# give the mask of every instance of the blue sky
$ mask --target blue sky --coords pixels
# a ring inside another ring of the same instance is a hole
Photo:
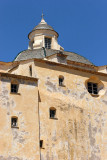
[[[26,50],[28,47],[28,33],[40,22],[41,18],[42,8],[45,16],[44,18],[46,22],[50,25],[59,33],[59,37],[58,42],[63,47],[65,51],[69,51],[77,53],[85,57],[98,66],[107,65],[107,0],[0,0],[0,57],[0,61],[4,61],[6,62],[13,61],[17,54],[23,50]]]

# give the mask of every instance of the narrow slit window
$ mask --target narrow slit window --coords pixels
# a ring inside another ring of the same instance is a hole
[[[43,140],[40,140],[40,148],[43,148]]]
[[[87,86],[88,84],[88,92],[92,94],[98,94],[98,84],[96,83],[88,82]]]
[[[11,92],[13,93],[17,93],[18,91],[18,84],[11,84]]]
[[[32,75],[32,66],[29,66],[29,73],[31,77]]]
[[[18,125],[18,118],[16,117],[12,117],[11,120],[11,127],[17,127]]]
[[[51,49],[51,38],[45,38],[45,48]]]
[[[56,116],[56,109],[51,108],[50,111],[50,118],[55,118]]]

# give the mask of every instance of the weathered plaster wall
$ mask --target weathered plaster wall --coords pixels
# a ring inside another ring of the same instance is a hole
[[[107,77],[97,76],[96,77],[104,84],[104,88],[100,91],[103,93],[98,96],[100,97],[92,97],[88,92],[86,88],[85,83],[89,78],[96,75],[88,73],[69,69],[51,64],[44,64],[39,62],[35,62],[35,66],[32,61],[33,71],[33,76],[39,78],[39,82],[38,86],[39,92],[39,105],[40,135],[40,139],[43,140],[43,149],[41,149],[41,160],[83,160],[106,160],[107,150],[106,152],[107,145],[106,141],[107,133],[107,118],[106,120],[107,112]],[[29,75],[28,67],[31,62],[21,64],[19,68],[17,69],[17,73],[25,75]],[[49,119],[49,107],[56,107],[56,119]],[[59,75],[64,75],[64,83],[65,87],[61,87],[58,83],[58,79]]]
[[[85,85],[85,81],[91,77],[91,74],[74,70],[65,69],[63,68],[48,64],[42,64],[35,62],[36,66],[35,67],[36,73],[39,78],[39,87],[40,101],[39,105],[40,113],[40,137],[44,142],[44,149],[41,149],[41,154],[42,160],[60,160],[64,159],[69,160],[102,160],[100,159],[106,160],[106,153],[105,149],[107,145],[106,142],[106,132],[107,122],[106,118],[107,110],[107,77],[103,77],[99,76],[98,78],[101,80],[104,85],[103,91],[103,95],[98,97],[92,97],[88,92]],[[57,119],[49,119],[49,107],[55,107],[57,114]],[[64,75],[64,83],[65,87],[60,87],[58,84],[58,79],[59,75]]]
[[[39,132],[38,111],[38,94],[37,83],[23,80],[17,80],[19,84],[19,88],[18,93],[20,94],[11,94],[10,91],[10,86],[11,80],[15,80],[14,79],[6,78],[1,78],[0,81],[0,160],[33,160],[40,159],[39,142]],[[13,116],[17,116],[18,118],[18,127],[20,128],[11,128],[11,117]]]
[[[35,72],[34,65],[35,67],[34,62],[34,60],[25,60],[27,61],[22,61],[18,67],[19,68],[14,69],[11,73],[13,74],[26,76],[30,76],[29,66],[32,66],[32,75],[34,78]]]

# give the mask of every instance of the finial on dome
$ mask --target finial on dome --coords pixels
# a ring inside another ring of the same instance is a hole
[[[42,19],[44,19],[43,9],[42,11],[42,17],[41,15]]]
[[[40,24],[41,23],[46,23],[44,19],[43,9],[42,12],[41,18],[42,17]]]

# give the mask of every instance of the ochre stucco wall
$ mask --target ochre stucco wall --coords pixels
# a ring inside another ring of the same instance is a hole
[[[39,78],[38,84],[38,88],[39,94],[38,100],[31,97],[34,96],[34,91],[31,90],[31,95],[25,95],[29,92],[29,88],[26,92],[23,92],[23,101],[25,96],[30,96],[31,100],[26,101],[28,102],[22,101],[28,104],[29,102],[33,102],[32,108],[32,112],[34,108],[34,102],[36,105],[39,100],[39,108],[38,112],[39,112],[40,135],[40,139],[43,140],[43,149],[40,150],[40,154],[41,160],[106,160],[106,150],[107,142],[106,144],[107,130],[107,121],[106,117],[107,111],[107,77],[104,76],[94,75],[90,73],[72,69],[62,67],[54,64],[37,62],[36,60],[35,63],[32,60],[28,61],[22,62],[18,68],[11,73],[27,76],[29,76],[29,66],[32,65],[32,69],[33,77]],[[103,83],[104,87],[101,91],[101,93],[98,97],[94,97],[89,94],[86,88],[85,83],[89,78],[94,76]],[[49,119],[49,107],[56,107],[56,119]],[[59,75],[64,75],[64,87],[59,86],[58,79]],[[22,154],[27,156],[27,160],[30,160],[30,154],[25,152]],[[36,114],[32,118],[36,124],[37,119]],[[31,140],[32,143],[36,143],[39,136],[35,141]],[[29,117],[26,118],[26,123],[29,122]],[[14,99],[15,102],[19,102],[19,99]],[[32,145],[29,144],[29,148],[32,148]],[[36,131],[36,126],[32,129]],[[34,153],[39,154],[39,148],[38,151]],[[22,118],[26,117],[23,113]],[[30,129],[31,124],[29,124],[29,133]],[[11,153],[13,155],[13,149]],[[20,110],[22,107],[20,105]],[[25,160],[24,158],[21,160]],[[24,110],[21,111],[24,112]]]
[[[44,149],[41,150],[42,159],[49,160],[55,159],[60,160],[64,159],[65,160],[99,160],[101,159],[106,160],[106,153],[105,149],[107,145],[106,142],[107,133],[106,130],[107,122],[106,118],[107,110],[107,77],[95,76],[101,80],[104,85],[103,91],[103,95],[98,97],[92,97],[88,92],[86,88],[85,83],[92,75],[92,74],[69,69],[66,69],[62,67],[51,64],[42,64],[35,62],[35,66],[36,76],[39,77],[39,87],[40,101],[39,105],[40,115],[40,133],[41,137],[44,141]],[[56,107],[56,117],[59,118],[55,120],[49,118],[49,107]],[[58,84],[58,79],[59,75],[64,75],[64,83],[65,87],[60,87]]]
[[[19,87],[18,94],[14,94],[10,93],[10,87],[11,81],[16,81],[16,79],[3,77],[5,78],[0,78],[0,160],[28,160],[32,159],[33,160],[40,159],[39,138],[39,131],[38,110],[38,93],[37,82],[36,82],[27,81],[22,79],[17,80]],[[18,117],[18,128],[11,128],[11,117],[14,116]]]

